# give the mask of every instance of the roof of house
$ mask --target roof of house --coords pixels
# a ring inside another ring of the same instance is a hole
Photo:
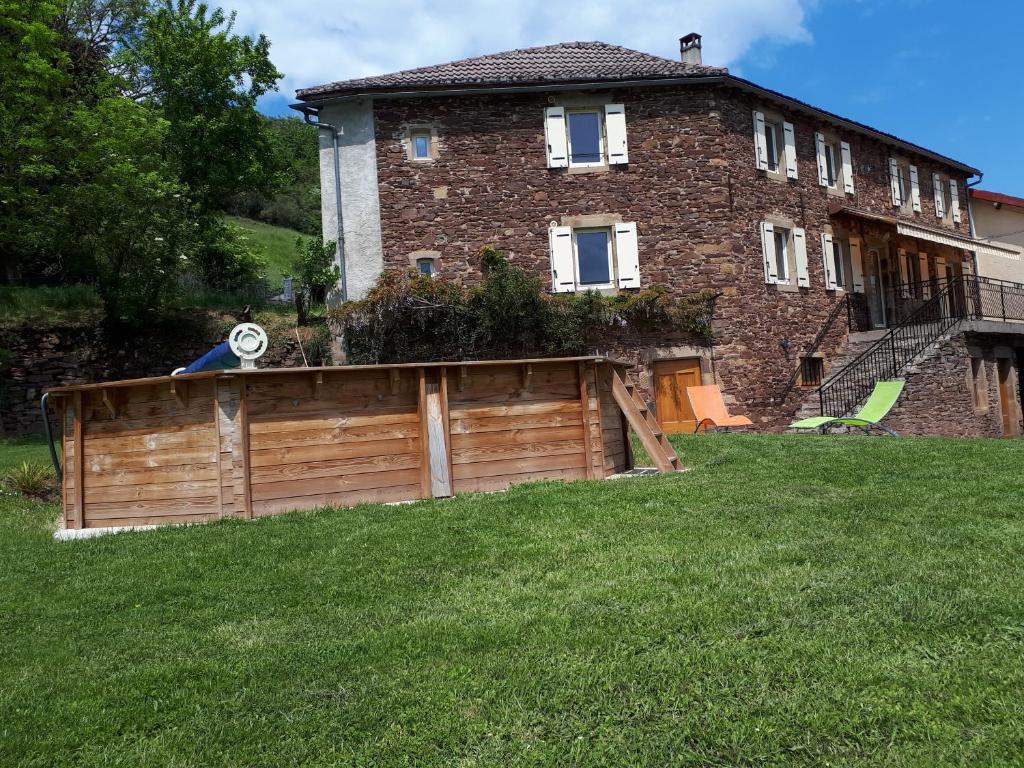
[[[304,112],[315,104],[334,99],[367,95],[440,95],[452,90],[500,88],[507,90],[579,85],[625,83],[632,85],[686,82],[721,82],[804,111],[950,165],[973,175],[980,173],[976,168],[853,120],[835,114],[730,74],[727,69],[677,61],[610,44],[595,41],[561,43],[553,45],[513,50],[375,76],[334,82],[298,90],[295,94],[303,103],[292,106]]]
[[[1004,194],[980,189],[972,188],[970,194],[972,198],[985,201],[1024,209],[1024,198],[1016,197]]]
[[[622,80],[672,78],[726,73],[725,69],[685,63],[602,42],[568,42],[553,45],[513,50],[370,77],[334,82],[297,91],[297,97],[302,100],[329,95],[334,96],[357,92],[439,88],[456,86],[511,85],[574,82],[613,82]]]

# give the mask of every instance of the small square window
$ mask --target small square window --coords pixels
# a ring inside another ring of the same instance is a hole
[[[416,133],[411,135],[411,147],[413,160],[427,160],[431,159],[431,136],[427,133]]]
[[[788,244],[790,231],[776,226],[773,234],[774,240],[777,277],[778,282],[784,283],[789,281],[789,273]]]
[[[567,113],[567,119],[570,166],[595,166],[604,164],[604,143],[602,114],[597,111],[579,111]]]
[[[574,239],[577,268],[577,282],[581,287],[598,288],[606,288],[612,286],[612,257],[611,234],[609,229],[574,230]]]
[[[435,269],[434,260],[431,258],[420,258],[416,260],[416,269],[422,274],[429,276],[433,276],[435,273]]]
[[[800,362],[800,368],[801,386],[816,387],[821,385],[823,377],[823,359],[819,357],[801,357]]]

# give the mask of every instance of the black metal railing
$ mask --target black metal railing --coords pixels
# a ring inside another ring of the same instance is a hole
[[[1024,284],[1008,281],[982,277],[970,279],[967,287],[971,313],[975,319],[1000,320],[1004,322],[1024,322]]]
[[[844,295],[831,309],[825,321],[814,338],[805,350],[800,354],[800,363],[792,373],[781,393],[776,399],[775,403],[781,403],[785,401],[802,376],[803,368],[803,359],[811,357],[816,353],[824,339],[833,327],[839,317],[844,316],[847,322],[847,330],[850,330],[850,309],[848,296]]]
[[[878,381],[895,378],[913,359],[964,318],[965,301],[961,301],[965,287],[962,278],[953,278],[929,297],[900,324],[892,328],[877,342],[829,379],[818,390],[821,415],[845,416],[868,396]]]

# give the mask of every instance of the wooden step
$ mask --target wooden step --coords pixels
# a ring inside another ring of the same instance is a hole
[[[621,377],[615,370],[612,375],[612,394],[631,427],[660,472],[671,472],[679,469],[679,459],[660,426],[636,391],[635,385]]]

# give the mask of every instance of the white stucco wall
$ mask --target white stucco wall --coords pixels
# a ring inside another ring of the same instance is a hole
[[[1018,250],[1017,258],[978,253],[979,274],[987,277],[1024,283],[1024,210],[1005,205],[998,209],[989,201],[972,199],[971,204],[974,223],[977,237],[984,240],[989,240]]]
[[[320,120],[338,126],[343,230],[348,299],[362,299],[383,271],[383,260],[372,103],[368,99],[329,105],[321,109]],[[337,219],[335,203],[335,186],[331,131],[320,130],[320,168],[323,235],[325,241],[337,239]],[[331,296],[336,303],[341,296]]]

